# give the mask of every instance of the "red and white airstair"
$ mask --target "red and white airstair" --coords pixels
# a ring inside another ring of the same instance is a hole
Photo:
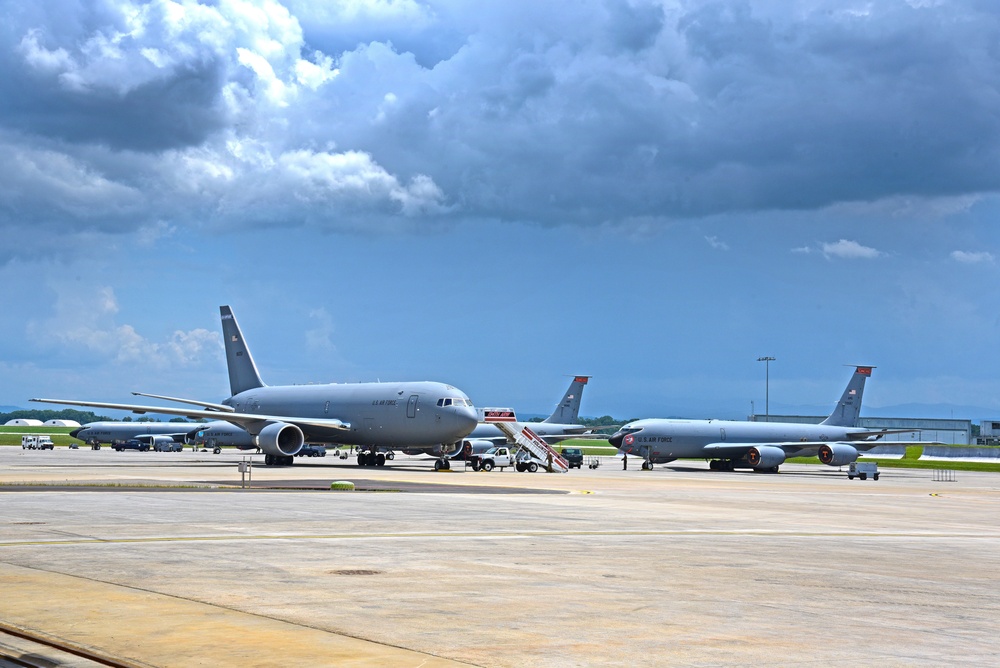
[[[550,472],[568,472],[569,466],[567,461],[543,439],[525,424],[517,421],[515,413],[512,409],[506,409],[484,408],[482,412],[481,422],[495,425],[504,433],[507,438],[528,452],[541,462],[541,466]]]

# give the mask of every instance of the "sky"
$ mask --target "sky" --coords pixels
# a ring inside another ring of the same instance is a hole
[[[229,395],[217,307],[231,304],[266,383],[440,380],[464,390],[477,404],[548,414],[575,373],[592,375],[581,413],[620,417],[744,417],[752,411],[829,413],[857,363],[875,365],[862,415],[887,416],[902,406],[925,404],[928,416],[982,419],[1000,417],[1000,48],[1000,8],[975,0],[581,0],[573,5],[531,1],[295,0],[0,2],[0,300],[0,405],[27,407],[31,397],[133,402],[132,390],[218,402]]]

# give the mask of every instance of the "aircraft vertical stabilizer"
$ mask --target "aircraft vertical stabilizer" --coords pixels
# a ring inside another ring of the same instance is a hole
[[[575,376],[564,396],[550,416],[543,421],[546,423],[569,424],[578,424],[579,412],[583,389],[591,376]]]
[[[869,366],[857,366],[855,372],[852,377],[840,400],[829,417],[820,424],[842,427],[856,427],[861,407],[864,388],[866,379],[870,376],[875,367]]]
[[[231,390],[233,396],[247,390],[265,386],[264,385],[232,310],[229,306],[221,306],[220,310]]]

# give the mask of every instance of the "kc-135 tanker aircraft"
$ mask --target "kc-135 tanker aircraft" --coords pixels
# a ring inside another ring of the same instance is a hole
[[[914,431],[909,429],[871,431],[856,426],[861,406],[865,382],[872,372],[873,366],[857,366],[840,400],[831,415],[819,425],[809,424],[714,420],[645,419],[626,424],[608,440],[623,453],[642,457],[644,471],[656,463],[665,463],[680,459],[708,459],[712,470],[732,470],[739,467],[775,473],[788,456],[817,456],[822,463],[832,466],[843,466],[858,459],[859,453],[875,447],[884,434]]]
[[[143,395],[201,408],[197,409],[55,399],[31,399],[38,402],[131,411],[138,414],[157,413],[227,421],[246,430],[265,454],[265,465],[291,465],[306,442],[358,446],[366,450],[358,455],[359,465],[384,465],[385,457],[380,448],[415,449],[429,452],[440,458],[440,468],[449,468],[447,456],[478,424],[476,411],[467,395],[453,386],[438,382],[388,382],[268,386],[264,384],[230,306],[221,306],[220,310],[232,396],[219,404],[157,395]]]

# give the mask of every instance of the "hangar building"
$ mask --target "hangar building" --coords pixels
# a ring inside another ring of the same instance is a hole
[[[4,426],[19,426],[26,427],[43,426],[43,422],[36,419],[31,419],[24,418],[20,419],[13,419],[6,422]]]

